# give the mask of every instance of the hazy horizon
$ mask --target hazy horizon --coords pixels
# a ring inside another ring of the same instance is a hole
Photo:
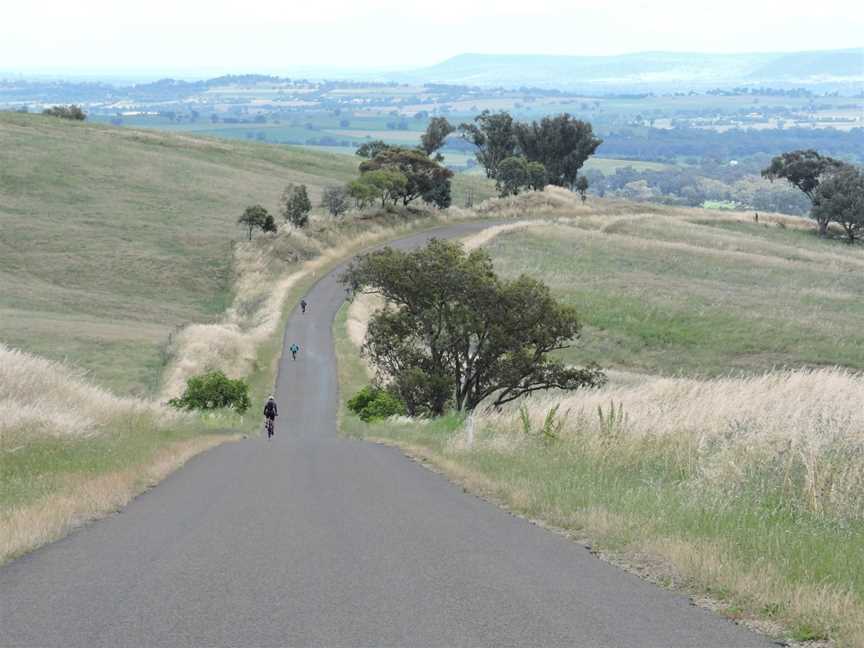
[[[617,3],[615,10],[593,7],[585,0],[537,0],[528,5],[510,0],[495,2],[484,0],[467,5],[453,0],[441,0],[433,10],[390,0],[369,0],[362,3],[328,0],[287,10],[271,0],[244,7],[240,14],[225,4],[194,0],[181,5],[155,0],[144,9],[98,0],[77,7],[51,0],[43,3],[8,7],[0,32],[0,73],[47,75],[141,77],[171,74],[190,77],[237,73],[284,73],[298,70],[355,73],[398,70],[429,66],[463,53],[506,55],[604,56],[650,52],[725,54],[849,49],[862,47],[864,13],[850,0],[825,0],[815,16],[809,8],[774,1],[759,3],[729,0],[720,11],[711,12],[680,0],[657,3],[629,0]]]

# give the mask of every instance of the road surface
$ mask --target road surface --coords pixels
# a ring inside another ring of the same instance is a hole
[[[766,647],[774,644],[689,603],[685,596],[662,590],[591,556],[586,549],[467,494],[441,476],[417,465],[394,449],[336,437],[337,378],[330,324],[345,295],[334,275],[325,276],[307,295],[308,313],[292,312],[283,341],[301,345],[296,362],[285,352],[281,362],[277,390],[280,414],[274,439],[255,438],[223,445],[198,457],[116,515],[87,526],[0,569],[0,647],[244,646],[460,646],[699,647]],[[437,231],[439,237],[465,235],[483,226],[464,224]],[[398,242],[404,248],[421,244],[428,235],[417,235]]]

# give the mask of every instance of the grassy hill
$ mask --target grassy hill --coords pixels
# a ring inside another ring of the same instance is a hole
[[[258,420],[227,411],[201,417],[161,405],[157,402],[181,392],[188,376],[214,367],[249,380],[254,409],[273,384],[280,347],[280,324],[287,305],[296,303],[320,270],[356,248],[395,234],[440,222],[444,216],[406,210],[383,214],[348,214],[335,224],[329,216],[313,212],[313,223],[302,234],[283,227],[277,236],[258,236],[249,244],[235,222],[244,207],[258,201],[273,211],[286,183],[306,183],[316,204],[322,187],[357,176],[357,158],[256,143],[236,142],[70,122],[48,117],[0,113],[0,528],[0,563],[67,533],[75,525],[114,511],[200,451],[254,429]],[[488,180],[468,177],[453,184],[454,200],[464,200],[466,187],[473,187],[478,198],[489,192]]]
[[[864,370],[864,334],[856,323],[864,320],[864,296],[858,277],[864,268],[864,249],[818,239],[803,219],[804,230],[692,211],[679,214],[635,213],[612,217],[590,216],[568,225],[560,224],[503,234],[492,241],[488,249],[503,276],[526,274],[544,279],[560,299],[576,305],[586,326],[582,342],[564,354],[572,362],[592,360],[608,367],[655,374],[709,377],[737,371],[752,373],[779,367],[843,366]]]
[[[322,186],[345,181],[356,174],[357,158],[285,147],[77,123],[41,116],[0,113],[0,286],[0,342],[82,367],[99,383],[126,394],[151,393],[157,386],[168,336],[181,324],[214,319],[230,301],[232,242],[243,236],[235,222],[245,205],[258,202],[273,210],[284,186],[291,181],[308,184],[315,205]]]
[[[746,214],[589,200],[585,206],[567,192],[553,189],[499,202],[498,214],[527,217],[467,238],[466,245],[487,249],[499,274],[510,279],[524,273],[546,282],[558,299],[576,305],[584,326],[582,338],[562,356],[577,366],[593,359],[608,371],[609,384],[595,390],[539,393],[497,411],[480,407],[468,418],[458,411],[422,424],[398,419],[366,423],[343,409],[343,433],[398,445],[411,455],[440,468],[465,488],[504,503],[508,509],[590,541],[593,549],[645,577],[710,600],[712,608],[784,639],[836,639],[837,645],[864,646],[864,417],[860,408],[864,363],[864,291],[859,280],[864,264],[864,248],[817,238],[808,220],[763,214],[758,225]],[[357,319],[374,307],[361,299],[338,316],[335,329],[343,393],[350,396],[370,379],[357,355]]]

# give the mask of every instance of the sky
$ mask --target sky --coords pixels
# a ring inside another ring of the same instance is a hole
[[[278,73],[301,69],[395,69],[430,65],[461,53],[589,55],[606,55],[647,51],[727,52],[793,51],[861,47],[864,43],[864,4],[857,0],[821,0],[816,4],[799,0],[713,0],[620,0],[605,3],[600,0],[451,0],[340,0],[223,2],[219,0],[148,0],[139,3],[108,0],[18,2],[14,0],[0,0],[3,5],[0,26],[0,70],[7,72],[94,72]]]

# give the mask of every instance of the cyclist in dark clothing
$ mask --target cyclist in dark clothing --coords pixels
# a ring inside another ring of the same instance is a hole
[[[268,439],[274,435],[274,424],[275,418],[278,414],[277,406],[273,395],[271,395],[264,407],[265,425],[267,433]]]
[[[305,300],[301,300],[300,304],[302,313],[305,314],[307,307],[308,304],[307,303]]]

